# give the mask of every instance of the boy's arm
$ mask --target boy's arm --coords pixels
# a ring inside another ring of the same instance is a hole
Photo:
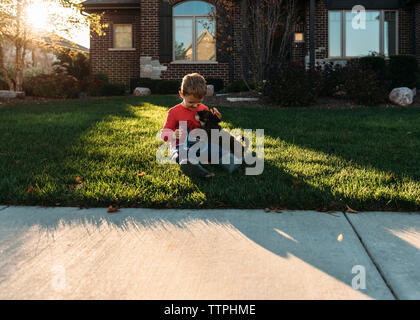
[[[173,134],[176,128],[176,121],[174,116],[171,110],[169,110],[166,121],[161,132],[161,139],[165,141],[165,142],[169,140],[168,139],[173,137]]]

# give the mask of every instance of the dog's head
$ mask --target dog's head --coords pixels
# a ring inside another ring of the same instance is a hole
[[[220,129],[219,122],[221,121],[218,116],[217,116],[213,113],[207,110],[203,110],[201,111],[197,111],[195,118],[198,122],[200,122],[201,127],[205,129]]]

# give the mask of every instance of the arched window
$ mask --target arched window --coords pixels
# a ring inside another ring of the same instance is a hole
[[[173,7],[173,28],[174,32],[173,36],[174,42],[173,53],[174,61],[216,61],[216,50],[215,27],[214,19],[211,19],[209,15],[214,12],[214,6],[204,1],[187,1]]]

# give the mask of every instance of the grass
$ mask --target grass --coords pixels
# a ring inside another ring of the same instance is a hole
[[[165,121],[168,108],[180,102],[174,96],[153,96],[146,98],[128,97],[15,105],[0,108],[0,203],[14,205],[108,206],[117,203],[122,207],[216,208],[224,207],[253,208],[277,207],[291,209],[314,209],[343,210],[347,205],[356,210],[402,210],[419,211],[420,204],[420,108],[374,108],[338,110],[306,109],[268,109],[220,107],[223,118],[222,127],[229,128],[265,129],[265,158],[263,175],[247,176],[237,172],[230,176],[215,168],[216,176],[208,181],[184,176],[177,165],[161,165],[156,162],[156,150],[162,143],[156,138]],[[82,180],[80,185],[76,180],[77,176]],[[144,177],[137,175],[145,171]]]

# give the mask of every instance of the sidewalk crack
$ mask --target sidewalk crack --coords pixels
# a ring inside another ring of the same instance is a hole
[[[372,262],[385,284],[390,291],[393,296],[396,300],[400,300],[399,298],[385,277],[383,272],[379,265],[376,262],[373,256],[372,255],[369,251],[366,245],[350,220],[347,215],[344,211],[344,215],[354,232],[358,238],[361,244],[365,250],[368,256]]]

